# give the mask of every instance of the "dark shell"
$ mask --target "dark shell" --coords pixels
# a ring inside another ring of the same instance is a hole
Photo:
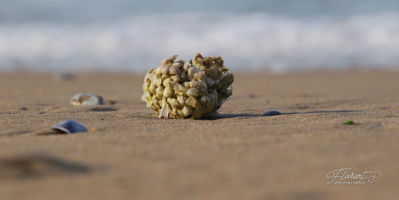
[[[74,120],[66,120],[64,121],[63,121],[57,125],[51,128],[51,129],[62,133],[71,134],[81,132],[87,132],[88,130],[85,126],[78,122]]]
[[[266,112],[261,116],[269,116],[282,115],[282,113],[278,111],[274,110],[270,110]]]

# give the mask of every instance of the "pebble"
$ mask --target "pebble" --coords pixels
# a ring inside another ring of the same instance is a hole
[[[282,115],[282,113],[278,111],[274,110],[270,110],[266,112],[261,116],[269,116]]]
[[[58,74],[53,74],[53,80],[57,82],[66,81],[72,81],[76,79],[76,75],[72,73],[56,73]]]

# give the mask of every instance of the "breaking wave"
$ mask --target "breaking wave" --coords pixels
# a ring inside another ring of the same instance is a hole
[[[0,24],[0,70],[22,67],[32,70],[45,70],[64,71],[101,69],[113,71],[123,70],[136,71],[144,71],[157,65],[163,58],[177,53],[184,59],[188,59],[197,52],[207,55],[220,55],[225,59],[226,65],[236,70],[260,69],[280,71],[292,70],[300,68],[341,68],[350,67],[381,68],[398,66],[399,60],[399,15],[395,13],[385,13],[351,16],[336,18],[293,18],[260,14],[229,14],[180,13],[174,14],[145,15],[107,21],[98,21],[94,23],[73,24],[63,23],[40,23]]]

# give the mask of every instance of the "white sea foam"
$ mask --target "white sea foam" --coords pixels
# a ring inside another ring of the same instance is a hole
[[[125,70],[144,71],[157,65],[162,58],[178,53],[183,58],[189,58],[197,52],[201,52],[205,55],[221,55],[226,61],[226,65],[237,70],[257,69],[286,70],[296,69],[300,67],[321,68],[341,68],[350,66],[363,67],[391,67],[398,66],[399,60],[399,13],[385,13],[324,19],[300,19],[279,17],[262,14],[250,14],[228,15],[182,13],[176,14],[148,15],[87,24],[42,23],[0,24],[0,69],[8,69],[17,66],[35,70],[53,70],[58,71],[102,69],[111,70]]]

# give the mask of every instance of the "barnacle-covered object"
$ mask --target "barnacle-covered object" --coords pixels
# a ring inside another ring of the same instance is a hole
[[[159,116],[159,118],[173,118],[177,119],[188,118],[192,118],[196,119],[205,118],[215,115],[226,99],[232,95],[232,85],[234,77],[223,64],[223,59],[220,57],[202,57],[198,52],[193,59],[188,62],[177,60],[177,55],[164,59],[159,67],[152,69],[145,75],[143,87],[144,97],[147,107],[152,108]]]

